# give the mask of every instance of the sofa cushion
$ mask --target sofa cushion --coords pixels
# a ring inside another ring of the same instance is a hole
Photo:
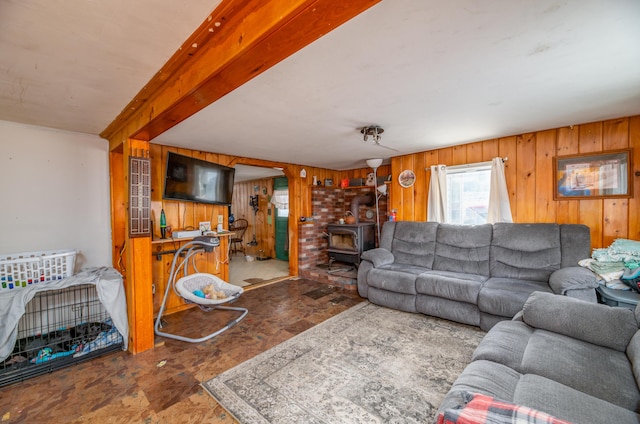
[[[511,319],[511,317],[497,316],[498,315],[489,314],[485,312],[480,312],[480,323],[479,325],[482,330],[488,331],[494,326],[500,322]]]
[[[560,268],[561,262],[560,231],[558,224],[529,224],[497,223],[493,226],[493,237],[490,255],[490,276],[547,282],[552,272]]]
[[[632,338],[626,350],[626,354],[631,364],[634,376],[637,382],[639,381],[640,375],[640,331],[637,331],[635,335]]]
[[[459,407],[450,408],[437,415],[437,424],[519,424],[523,423],[530,424],[573,424],[565,420],[561,420],[543,412],[528,407],[507,402],[485,395],[477,393],[463,392],[464,404]]]
[[[538,281],[524,280],[517,280],[510,278],[497,278],[491,277],[483,285],[478,296],[478,306],[481,311],[494,315],[508,317],[513,317],[517,312],[521,310],[525,302],[534,291],[552,292],[547,283]]]
[[[502,364],[484,360],[475,360],[469,364],[455,382],[438,409],[440,412],[464,403],[464,392],[480,393],[512,403],[529,407],[545,412],[558,418],[581,424],[622,423],[638,423],[640,417],[632,411],[541,376],[528,374],[524,375]]]
[[[470,363],[457,378],[448,394],[445,397],[438,409],[440,411],[460,405],[464,402],[464,392],[482,393],[497,398],[507,401],[513,401],[513,397],[519,381],[522,375],[516,371],[502,364],[484,360],[477,360]]]
[[[379,243],[379,247],[389,251],[393,250],[392,249],[392,244],[394,236],[395,231],[395,227],[397,223],[396,221],[385,221],[382,226],[381,237]]]
[[[417,312],[416,307],[416,296],[414,295],[394,292],[379,289],[374,287],[370,287],[368,292],[370,301],[375,304],[390,308],[413,313]]]
[[[533,327],[543,329],[621,351],[625,351],[631,339],[638,330],[638,324],[632,311],[625,308],[613,308],[606,305],[590,303],[564,296],[556,296],[538,292],[532,294],[523,307],[522,321]]]
[[[410,294],[415,295],[416,291],[415,281],[418,274],[386,269],[374,269],[376,268],[370,270],[367,277],[368,286],[380,289],[398,293]]]
[[[591,256],[591,243],[590,230],[588,226],[581,224],[560,224],[561,248],[561,267],[577,266],[579,261]]]
[[[452,271],[489,276],[489,257],[493,228],[491,224],[478,225],[474,226],[465,226],[446,224],[440,224],[437,231],[433,269],[437,270]]]
[[[526,374],[536,374],[553,380],[564,385],[628,409],[635,410],[640,406],[640,393],[633,374],[631,366],[625,353],[558,334],[543,330],[535,330],[529,341],[524,352],[521,367],[515,369]]]
[[[391,251],[395,259],[395,263],[406,264],[420,266],[431,269],[433,265],[435,250],[436,236],[438,223],[432,222],[414,222],[402,221],[395,223],[395,229],[393,238]]]
[[[582,424],[599,424],[606,423],[627,424],[640,422],[640,417],[631,410],[626,409],[599,398],[584,393],[542,376],[528,374],[521,377],[513,394],[513,403],[527,406],[550,414],[559,418]]]
[[[423,267],[411,265],[392,263],[394,264],[385,265],[379,269],[390,271],[394,271],[408,273],[412,274],[417,276],[424,273],[430,271],[430,269]]]
[[[475,350],[472,359],[475,360],[488,360],[500,363],[516,370],[520,370],[525,350],[534,331],[532,328],[520,321],[503,321],[497,323],[485,336]]]
[[[477,298],[482,284],[488,277],[481,275],[458,272],[436,271],[427,271],[418,276],[416,280],[416,292],[469,303],[477,304]]]
[[[487,360],[503,364],[523,374],[536,374],[625,408],[635,410],[640,404],[640,395],[628,359],[624,353],[555,333],[534,329],[519,321],[506,321],[497,324],[488,332],[474,352],[472,360]]]
[[[418,312],[461,323],[476,326],[480,326],[480,312],[475,304],[446,299],[441,297],[432,296],[421,294],[417,294],[415,302],[415,307]]]

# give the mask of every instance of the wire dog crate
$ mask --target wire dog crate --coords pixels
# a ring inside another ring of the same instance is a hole
[[[0,387],[18,382],[115,351],[122,350],[123,338],[112,323],[111,318],[98,297],[95,284],[83,284],[66,288],[38,292],[26,306],[25,312],[19,321],[17,339],[12,353],[0,363]]]

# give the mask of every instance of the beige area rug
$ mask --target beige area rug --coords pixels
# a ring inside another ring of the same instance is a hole
[[[437,408],[454,381],[470,360],[473,351],[485,333],[477,328],[421,315],[402,312],[364,302],[203,383],[204,388],[232,415],[242,423],[422,423],[433,422]]]
[[[229,275],[229,283],[242,287],[247,287],[252,285],[261,284],[274,281],[289,276],[289,262],[275,259],[271,259],[262,261],[255,260],[251,261],[246,261],[243,256],[235,255],[230,262]]]

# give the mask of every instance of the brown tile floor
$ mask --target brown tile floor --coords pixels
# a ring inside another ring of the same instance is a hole
[[[21,423],[49,422],[60,423],[236,423],[204,390],[199,384],[364,300],[354,290],[346,290],[307,280],[302,279],[284,281],[246,291],[234,305],[249,308],[249,314],[239,324],[217,337],[199,344],[194,344],[156,337],[157,348],[135,355],[124,352],[115,353],[0,389],[0,422]],[[202,312],[197,308],[169,316],[164,330],[198,337],[205,335],[221,327],[235,315],[227,311]]]

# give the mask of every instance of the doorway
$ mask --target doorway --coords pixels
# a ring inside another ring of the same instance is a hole
[[[282,279],[289,276],[289,269],[288,256],[284,259],[280,252],[276,252],[276,226],[280,227],[281,223],[277,220],[278,210],[274,202],[275,180],[284,177],[282,170],[264,167],[237,164],[236,169],[232,202],[230,212],[235,222],[243,222],[248,225],[240,242],[235,244],[230,250],[229,271],[229,283],[247,288]],[[233,232],[233,223],[229,227]],[[277,186],[282,186],[282,181]]]
[[[288,252],[288,226],[289,206],[288,179],[285,177],[278,177],[274,179],[274,192],[273,196],[275,207],[275,251],[276,259],[284,261],[289,261]]]

